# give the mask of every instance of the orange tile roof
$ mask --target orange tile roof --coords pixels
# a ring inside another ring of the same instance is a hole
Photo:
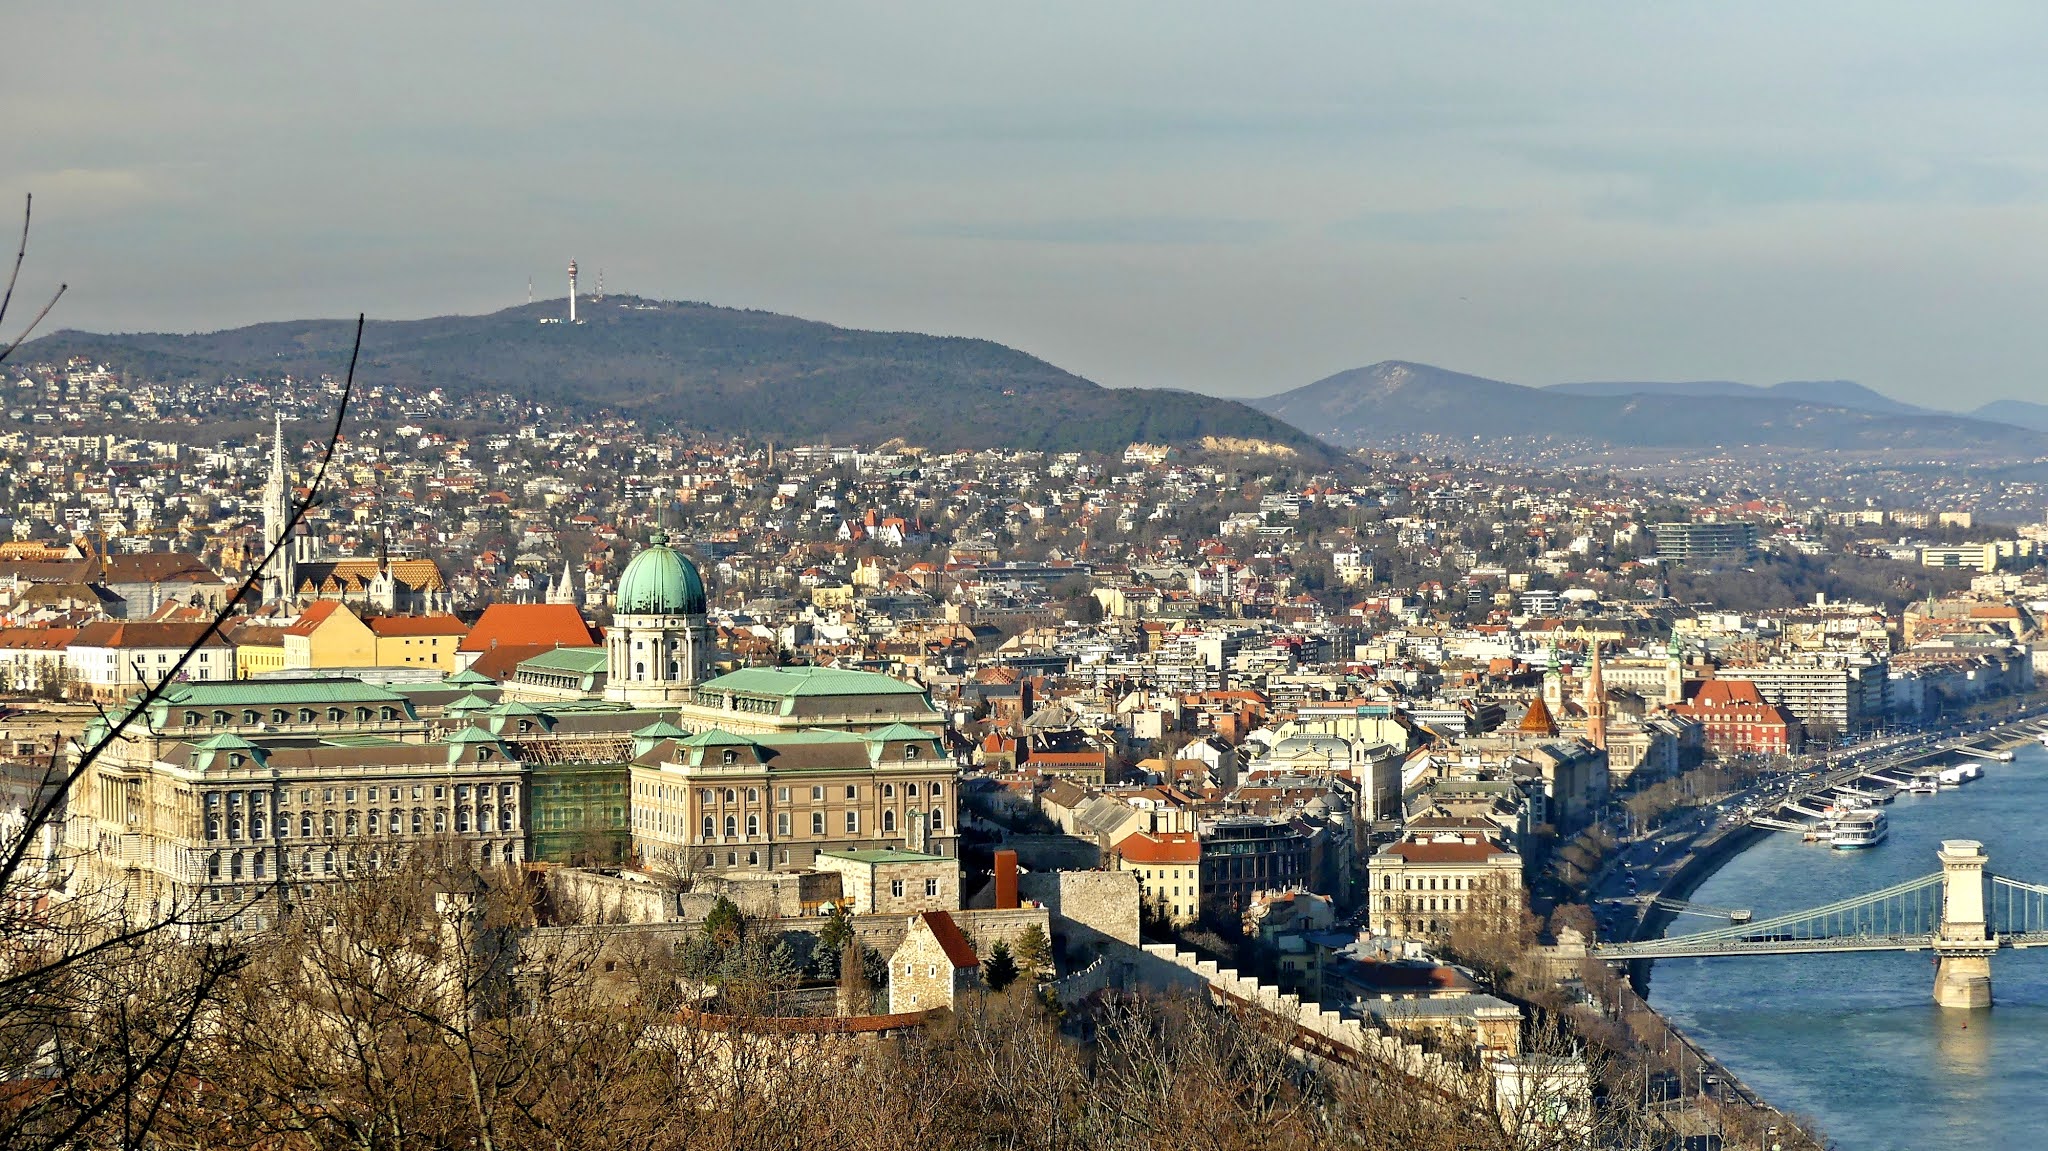
[[[979,960],[974,950],[950,915],[944,911],[921,912],[921,917],[932,932],[955,969],[975,969],[979,967]]]
[[[425,636],[464,636],[470,629],[453,615],[439,614],[423,616],[379,616],[366,621],[374,632],[382,637]]]
[[[583,647],[600,645],[600,637],[583,618],[575,606],[563,604],[501,604],[488,607],[459,646],[461,652],[487,652],[496,647],[520,645]]]
[[[1187,865],[1200,863],[1200,841],[1193,833],[1160,833],[1155,835],[1141,832],[1127,837],[1117,845],[1127,863],[1166,865]]]

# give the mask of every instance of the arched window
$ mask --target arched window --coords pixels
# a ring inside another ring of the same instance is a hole
[[[388,834],[397,835],[401,833],[403,817],[403,812],[394,808],[389,814],[388,827]]]
[[[749,813],[746,818],[746,834],[750,839],[759,835],[759,814]]]
[[[332,838],[336,832],[336,824],[334,812],[324,812],[322,818],[322,833],[324,837]]]
[[[480,861],[483,865],[488,866],[493,862],[493,850],[492,845],[488,843],[483,843],[480,849]]]
[[[815,836],[823,836],[825,832],[825,815],[821,812],[813,812],[811,819],[811,834]]]
[[[886,783],[882,785],[882,796],[886,799],[895,797],[895,789],[894,784]]]
[[[209,855],[207,865],[207,878],[211,881],[218,881],[221,876],[221,856],[217,852]]]
[[[458,807],[456,811],[456,832],[466,832],[470,831],[471,815],[469,807]]]
[[[478,831],[485,833],[492,833],[495,829],[495,809],[486,805],[478,811]]]
[[[313,868],[312,853],[310,849],[306,849],[302,851],[300,866],[301,874],[310,874]]]
[[[942,784],[935,782],[930,785],[930,796],[935,799],[941,797],[942,793]]]
[[[438,834],[447,832],[448,812],[446,808],[437,808],[434,813],[434,831]]]
[[[747,861],[749,865],[758,865],[759,861],[759,853],[756,851],[749,851]]]
[[[715,820],[713,816],[706,814],[702,820],[702,841],[709,842],[715,835]]]
[[[330,848],[323,853],[321,870],[323,874],[332,875],[335,869],[335,852]]]
[[[358,834],[358,812],[350,811],[345,814],[345,834],[352,837]]]
[[[636,661],[633,666],[634,670],[633,674],[635,679],[644,679],[646,676],[646,666],[644,661]]]
[[[257,851],[252,858],[252,878],[259,880],[266,878],[266,851]]]
[[[724,829],[726,838],[733,838],[737,836],[737,817],[733,815],[726,815],[724,823]]]
[[[216,815],[207,815],[205,819],[205,839],[214,841],[220,837],[220,818]]]
[[[416,835],[423,833],[423,811],[416,809],[412,812],[411,819],[411,832]]]
[[[240,840],[242,831],[242,820],[238,814],[228,816],[228,839],[233,840]]]
[[[736,802],[736,792],[729,788],[724,790],[724,802],[730,804]]]
[[[885,809],[882,813],[882,832],[887,833],[893,833],[896,829],[896,812],[892,809]]]
[[[753,804],[759,802],[759,792],[757,788],[750,787],[746,791],[746,803]]]
[[[379,870],[381,863],[381,853],[379,849],[373,848],[368,852],[367,863],[367,869],[373,872]]]
[[[908,798],[917,798],[919,794],[919,785],[913,782],[906,785],[906,794]]]
[[[942,828],[944,823],[944,817],[943,810],[939,808],[934,808],[931,812],[929,825],[932,830],[936,831]]]
[[[262,840],[265,836],[265,819],[261,813],[251,816],[251,838],[255,840]]]
[[[504,863],[509,864],[513,863],[517,860],[516,849],[516,843],[507,841],[504,845],[502,851],[502,859]]]

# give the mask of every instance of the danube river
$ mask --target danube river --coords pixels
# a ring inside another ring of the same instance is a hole
[[[2002,951],[1993,960],[1993,1010],[1944,1012],[1932,1003],[1933,960],[1925,953],[1884,953],[1661,960],[1652,968],[1650,1001],[1762,1096],[1782,1109],[1809,1114],[1844,1151],[1956,1151],[2048,1147],[2048,950]],[[1940,870],[1935,854],[1942,839],[1975,839],[1984,843],[1992,871],[2028,881],[2048,883],[2048,752],[2030,743],[2010,765],[1986,761],[1984,779],[1934,796],[1901,795],[1887,807],[1891,837],[1875,849],[1842,852],[1777,833],[1729,862],[1691,896],[1701,904],[1753,909],[1758,918],[1828,903]],[[1715,927],[1711,920],[1682,916],[1671,928],[1673,934]]]

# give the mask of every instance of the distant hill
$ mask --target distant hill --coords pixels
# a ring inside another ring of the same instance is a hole
[[[578,325],[539,322],[562,312],[558,301],[521,306],[486,315],[370,322],[365,333],[360,380],[441,388],[450,395],[509,392],[533,401],[572,408],[605,408],[708,432],[875,444],[895,439],[927,447],[1117,451],[1133,442],[1285,449],[1323,456],[1327,449],[1311,437],[1240,402],[1167,389],[1108,389],[1016,350],[985,340],[851,329],[765,312],[616,296],[588,304]],[[310,320],[273,323],[194,335],[54,333],[22,348],[17,363],[82,356],[158,379],[335,374],[345,362],[352,321]]]
[[[1995,421],[2048,433],[2048,405],[2026,401],[2007,399],[1986,404],[1974,410],[1971,414],[1974,418]]]
[[[1618,447],[1691,450],[1746,446],[1807,450],[1908,452],[1933,456],[1954,453],[2032,458],[2048,451],[2048,438],[2037,432],[1971,418],[1913,411],[1910,415],[1869,411],[1793,398],[1803,388],[1840,395],[1838,383],[1743,390],[1743,385],[1695,384],[1644,391],[1650,385],[1577,385],[1538,389],[1399,360],[1343,372],[1286,392],[1252,401],[1256,407],[1332,442],[1349,446],[1391,442],[1406,436],[1552,438],[1602,443]]]
[[[1767,387],[1726,381],[1634,382],[1591,382],[1550,385],[1543,390],[1583,396],[1610,397],[1633,395],[1661,395],[1738,397],[1802,402],[1854,410],[1896,415],[1945,414],[1893,399],[1863,385],[1847,380],[1789,381]]]

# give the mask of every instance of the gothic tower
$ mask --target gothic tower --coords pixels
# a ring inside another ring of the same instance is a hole
[[[292,491],[286,469],[281,412],[274,415],[274,432],[269,476],[265,487],[263,507],[263,539],[259,547],[259,556],[275,547],[276,554],[263,573],[263,597],[266,603],[279,603],[289,598],[296,589],[294,551],[298,541],[286,538],[290,526]]]
[[[1590,641],[1591,657],[1587,675],[1585,705],[1587,717],[1588,740],[1597,748],[1605,750],[1607,746],[1607,701],[1602,670],[1600,641],[1596,638]]]

